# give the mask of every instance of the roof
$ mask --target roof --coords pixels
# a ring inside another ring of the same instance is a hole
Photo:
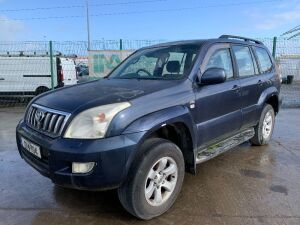
[[[200,45],[218,43],[225,43],[248,44],[260,46],[264,45],[263,44],[263,43],[257,40],[249,38],[231,35],[223,35],[218,38],[210,39],[187,40],[176,41],[163,43],[157,44],[142,48],[142,49],[160,47],[170,46],[179,45]]]

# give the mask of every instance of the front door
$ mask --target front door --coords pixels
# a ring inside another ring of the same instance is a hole
[[[198,138],[198,147],[203,147],[219,140],[224,139],[239,131],[241,124],[242,114],[241,116],[240,93],[240,83],[238,79],[236,79],[233,65],[232,54],[229,44],[218,44],[211,47],[208,51],[201,66],[201,70],[202,72],[210,68],[223,68],[226,73],[226,81],[223,83],[211,85],[199,86],[195,88],[196,102],[196,112],[195,119],[197,124]]]

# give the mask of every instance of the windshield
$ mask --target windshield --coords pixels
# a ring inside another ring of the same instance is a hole
[[[160,47],[147,49],[138,51],[125,60],[124,62],[109,75],[109,78],[118,79],[147,79],[170,80],[174,80],[181,79],[188,75],[191,70],[195,60],[196,60],[199,50],[200,46],[196,45],[181,45],[177,46]]]

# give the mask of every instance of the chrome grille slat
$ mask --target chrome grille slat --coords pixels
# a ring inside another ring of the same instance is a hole
[[[64,120],[64,116],[59,116],[59,118],[58,118],[54,128],[54,133],[60,132],[58,131],[60,130],[63,120]]]
[[[30,120],[30,124],[33,124],[34,120],[34,116],[35,108],[33,108],[31,113]]]
[[[26,121],[27,125],[34,129],[51,137],[53,137],[61,135],[61,133],[70,115],[71,114],[63,112],[56,110],[50,109],[45,107],[34,104],[32,104],[28,110],[25,122]]]
[[[55,125],[56,120],[58,115],[57,114],[53,114],[50,121],[48,129],[48,132],[52,132]]]
[[[48,128],[51,116],[51,113],[47,113],[46,116],[45,120],[44,121],[43,129],[44,131],[48,130]]]
[[[26,120],[28,124],[30,122],[30,118],[32,117],[30,117],[33,109],[31,106],[28,112],[28,116]]]
[[[37,121],[35,119],[36,111],[38,110],[34,109],[33,116],[33,125],[36,126],[37,126]]]

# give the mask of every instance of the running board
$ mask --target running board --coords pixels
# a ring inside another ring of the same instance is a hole
[[[250,139],[254,136],[255,132],[254,133],[254,128],[252,128],[244,131],[240,133],[222,141],[216,144],[210,146],[204,149],[202,149],[198,152],[196,160],[197,165],[198,164],[204,162],[233,148]]]

